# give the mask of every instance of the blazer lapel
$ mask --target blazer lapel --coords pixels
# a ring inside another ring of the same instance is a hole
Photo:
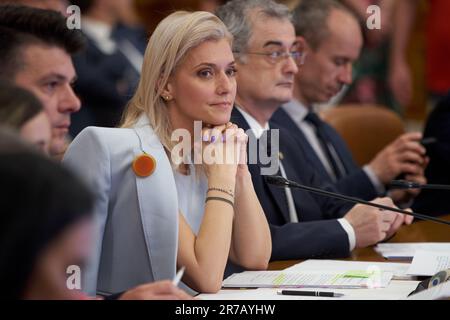
[[[326,170],[320,159],[317,155],[316,152],[309,143],[306,137],[303,132],[285,111],[282,109],[277,111],[274,121],[279,124],[290,132],[292,136],[298,144],[301,149],[302,156],[306,159],[309,164],[315,169],[317,173],[325,179],[328,180],[330,179],[329,175]],[[339,148],[336,147],[333,140],[333,145],[335,149],[339,156],[340,156]]]
[[[252,176],[255,175],[259,176],[260,179],[253,179],[254,182],[260,180],[265,188],[271,193],[277,204],[280,211],[286,220],[286,222],[290,222],[289,215],[289,211],[287,203],[286,194],[284,189],[267,183],[264,177],[265,176],[261,176],[261,170],[262,166],[258,160],[258,164],[249,166]],[[252,138],[256,139],[252,131],[248,131],[250,128],[247,122],[241,113],[235,108],[233,108],[232,116],[231,121],[236,124],[245,131],[246,131],[248,135],[253,135]],[[258,140],[258,153],[259,151],[259,142]]]
[[[356,166],[353,159],[350,155],[352,155],[348,148],[344,141],[343,141],[339,135],[329,124],[325,123],[324,127],[335,150],[338,156],[340,161],[344,168],[346,174],[348,174],[352,171],[352,167]]]
[[[171,165],[165,151],[158,138],[149,125],[136,126],[134,129],[139,138],[142,150],[136,149],[136,157],[144,152],[155,158],[156,162],[156,168],[152,175],[143,178],[136,176],[137,194],[145,239],[148,250],[150,264],[155,280],[166,279],[171,279],[175,275],[178,238],[178,206],[177,191],[174,179]],[[160,193],[163,189],[164,194]],[[163,201],[161,197],[165,197]]]

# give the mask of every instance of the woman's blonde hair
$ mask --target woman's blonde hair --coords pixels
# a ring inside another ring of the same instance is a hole
[[[232,38],[226,27],[219,18],[210,13],[201,11],[195,12],[178,11],[170,15],[160,22],[150,39],[145,54],[141,78],[136,92],[129,103],[122,119],[122,127],[133,127],[142,114],[146,114],[153,129],[166,149],[171,150],[173,146],[171,139],[172,127],[169,120],[167,105],[161,96],[170,76],[186,55],[189,50],[208,40],[216,41],[226,38],[231,44]]]

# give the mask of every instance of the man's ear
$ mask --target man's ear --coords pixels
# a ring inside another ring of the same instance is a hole
[[[309,52],[311,49],[308,44],[305,38],[301,36],[297,36],[296,38],[296,42],[297,42],[304,52]]]

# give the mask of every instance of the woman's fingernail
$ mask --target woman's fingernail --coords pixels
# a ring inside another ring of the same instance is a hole
[[[217,137],[213,136],[211,138],[211,142],[215,142],[216,138]]]
[[[203,137],[203,142],[208,142],[209,139],[207,134],[204,134]]]

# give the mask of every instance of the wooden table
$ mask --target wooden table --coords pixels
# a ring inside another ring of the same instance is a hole
[[[391,243],[408,242],[450,242],[450,226],[427,221],[419,221],[407,226],[403,226],[389,242]],[[387,262],[384,258],[375,251],[373,247],[367,247],[369,248],[358,249],[354,249],[350,257],[342,260],[359,261],[368,261]],[[304,260],[285,260],[283,261],[274,261],[269,264],[269,270],[281,270],[303,261]],[[441,217],[443,220],[450,221],[450,215]]]

